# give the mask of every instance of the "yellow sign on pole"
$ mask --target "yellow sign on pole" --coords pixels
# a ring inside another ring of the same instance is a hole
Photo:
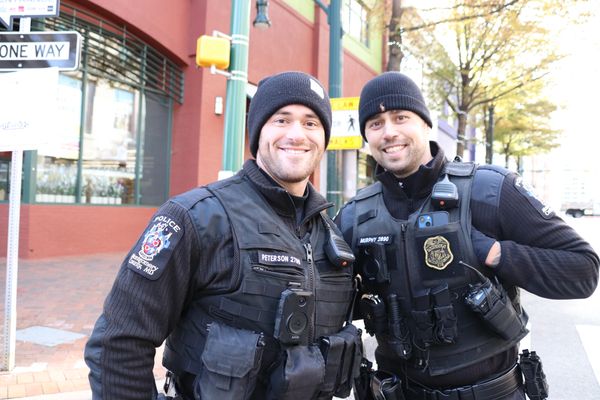
[[[344,150],[359,149],[363,147],[363,141],[360,132],[358,117],[358,111],[359,97],[348,97],[344,98],[331,98],[332,120],[331,135],[328,150]]]

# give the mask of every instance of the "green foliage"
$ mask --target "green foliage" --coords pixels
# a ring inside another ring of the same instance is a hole
[[[557,140],[559,139],[561,132],[550,127],[550,116],[558,107],[542,96],[543,87],[538,82],[531,85],[526,89],[522,89],[515,91],[498,101],[495,108],[494,138],[497,152],[505,155],[505,165],[507,165],[510,157],[518,158],[535,154],[545,153],[558,146]]]
[[[558,52],[553,38],[561,28],[556,24],[557,18],[563,25],[573,22],[570,12],[570,5],[583,0],[456,0],[450,7],[438,11],[437,22],[404,27],[410,46],[411,53],[419,55],[426,68],[432,91],[440,101],[447,103],[459,121],[458,136],[463,139],[468,121],[474,120],[485,106],[495,104],[512,93],[529,87],[537,82],[546,82],[551,66],[562,57]],[[518,130],[523,132],[534,129],[537,133],[531,137],[551,134],[540,127],[544,125],[541,120],[549,118],[548,109],[553,106],[547,99],[539,98],[535,103],[523,102],[520,110],[536,119],[528,124],[531,128]],[[538,149],[543,149],[542,142],[527,147],[522,140],[515,152],[534,152]],[[423,35],[421,30],[436,27],[436,37],[443,46],[433,45],[429,35]],[[458,141],[457,154],[462,155],[464,143]],[[515,128],[520,126],[515,120]]]

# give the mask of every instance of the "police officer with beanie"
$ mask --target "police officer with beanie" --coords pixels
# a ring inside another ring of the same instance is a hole
[[[354,267],[362,282],[358,311],[368,333],[376,336],[378,346],[375,353],[378,368],[369,385],[375,399],[525,400],[524,389],[531,398],[541,399],[547,397],[547,388],[538,355],[527,350],[518,356],[518,343],[527,333],[527,315],[519,303],[519,287],[544,298],[559,299],[584,298],[590,296],[597,286],[599,259],[589,244],[537,198],[517,174],[495,166],[447,161],[439,144],[427,140],[433,123],[420,90],[407,76],[397,72],[386,72],[372,79],[362,89],[359,106],[360,130],[377,162],[376,183],[363,189],[341,209],[335,220],[357,257]]]
[[[303,72],[283,72],[262,80],[251,103],[248,116],[250,151],[257,160],[249,160],[235,176],[173,197],[160,207],[124,261],[85,349],[85,358],[94,399],[113,400],[155,399],[157,395],[153,373],[155,350],[166,339],[162,364],[170,371],[165,384],[166,398],[214,400],[273,399],[328,399],[348,396],[361,359],[360,332],[350,322],[355,292],[351,266],[353,256],[334,223],[324,212],[330,205],[310,184],[309,177],[318,165],[329,140],[331,124],[330,101],[321,83]]]

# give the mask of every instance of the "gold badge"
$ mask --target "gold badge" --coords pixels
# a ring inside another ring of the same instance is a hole
[[[423,247],[425,252],[425,263],[431,268],[439,270],[445,269],[453,260],[453,255],[450,248],[450,244],[446,238],[442,236],[434,236],[436,237],[431,237],[426,240]]]

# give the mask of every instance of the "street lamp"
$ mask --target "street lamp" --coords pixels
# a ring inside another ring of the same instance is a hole
[[[267,29],[271,26],[271,22],[268,16],[268,7],[269,5],[268,0],[257,0],[256,5],[257,14],[255,19],[253,22],[253,27],[260,29]]]

